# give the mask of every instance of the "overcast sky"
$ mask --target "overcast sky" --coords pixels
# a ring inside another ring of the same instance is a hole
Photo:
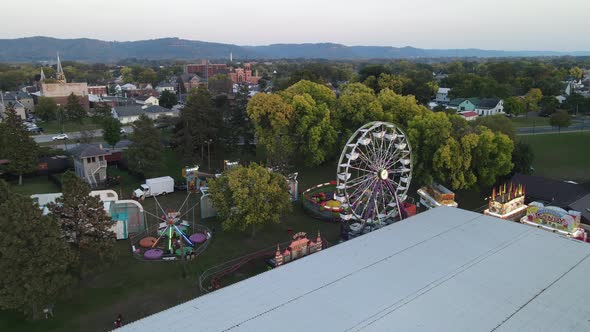
[[[26,1],[2,0],[2,18],[0,22],[0,38],[12,38],[32,36],[48,36],[62,38],[75,38],[82,37],[124,41],[170,37],[245,45],[261,45],[277,43],[335,42],[350,45],[409,46],[424,48],[470,48],[516,50],[557,50],[561,51],[590,50],[590,0],[273,0],[92,0],[30,0]]]

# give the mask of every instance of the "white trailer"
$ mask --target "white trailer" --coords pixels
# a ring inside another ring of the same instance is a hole
[[[152,196],[156,196],[160,195],[174,192],[174,179],[168,175],[164,177],[146,179],[146,183],[141,185],[140,187],[134,191],[134,196],[137,198],[143,198]]]

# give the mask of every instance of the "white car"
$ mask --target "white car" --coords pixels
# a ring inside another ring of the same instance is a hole
[[[120,128],[120,134],[124,135],[125,133],[126,135],[126,132],[124,128]]]
[[[53,140],[67,140],[69,138],[67,134],[63,133],[52,137]]]

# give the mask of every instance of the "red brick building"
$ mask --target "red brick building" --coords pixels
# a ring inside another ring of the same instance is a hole
[[[234,84],[247,83],[256,85],[261,77],[258,76],[258,73],[252,76],[251,63],[245,63],[243,68],[239,67],[234,69],[228,74],[230,78]]]
[[[204,78],[211,77],[217,74],[227,74],[229,70],[226,64],[210,64],[207,60],[203,60],[201,64],[187,64],[185,67],[185,73],[192,74],[196,74]]]

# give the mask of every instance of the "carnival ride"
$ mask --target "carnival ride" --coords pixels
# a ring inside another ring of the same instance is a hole
[[[408,216],[405,203],[412,176],[412,149],[404,132],[394,124],[376,121],[368,123],[359,128],[348,140],[341,154],[337,169],[337,191],[335,199],[341,203],[340,219],[348,223],[350,236],[355,236],[403,219]]]
[[[199,202],[181,214],[182,210],[190,198],[192,193],[189,191],[184,201],[178,210],[164,209],[159,202],[156,196],[153,197],[157,207],[163,213],[160,217],[146,210],[144,212],[153,217],[160,222],[137,236],[136,239],[139,239],[132,249],[136,257],[147,260],[176,260],[178,257],[192,259],[205,250],[212,236],[211,231],[203,225],[197,224],[192,225],[183,219],[186,215],[196,207]],[[186,236],[189,230],[193,233],[189,236]]]

